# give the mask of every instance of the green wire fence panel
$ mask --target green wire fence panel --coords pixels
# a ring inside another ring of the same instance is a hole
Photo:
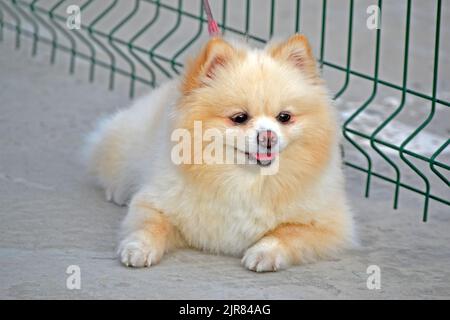
[[[347,165],[365,174],[364,196],[369,196],[374,176],[389,187],[377,190],[392,190],[393,206],[397,208],[403,190],[411,191],[423,199],[423,220],[426,221],[430,207],[447,210],[450,203],[449,167],[450,153],[450,54],[450,2],[413,0],[384,1],[379,0],[210,0],[212,10],[224,36],[236,37],[260,47],[273,37],[283,38],[298,31],[306,34],[316,50],[318,61],[342,118],[344,160]],[[6,39],[5,29],[16,47],[30,46],[33,57],[42,52],[48,54],[51,65],[60,59],[67,61],[70,73],[80,70],[87,70],[88,79],[93,82],[100,73],[106,76],[109,88],[113,89],[119,77],[128,81],[129,94],[133,98],[138,86],[154,86],[181,73],[185,58],[194,53],[208,38],[202,0],[0,0],[0,42]]]

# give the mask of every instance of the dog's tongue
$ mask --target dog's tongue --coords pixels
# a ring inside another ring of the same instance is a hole
[[[273,160],[276,156],[278,154],[274,153],[257,153],[253,156],[255,156],[256,160],[265,161],[269,160]]]

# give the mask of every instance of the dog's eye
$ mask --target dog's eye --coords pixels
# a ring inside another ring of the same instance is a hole
[[[291,115],[287,112],[281,112],[276,118],[279,122],[284,123],[286,123],[290,121],[291,117]]]
[[[242,124],[246,122],[247,121],[249,117],[248,114],[244,113],[239,113],[234,115],[230,118],[230,119],[234,122],[238,124]]]

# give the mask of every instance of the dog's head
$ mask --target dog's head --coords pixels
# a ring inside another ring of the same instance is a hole
[[[275,173],[282,172],[295,175],[312,174],[326,163],[331,146],[335,144],[336,124],[327,93],[319,76],[313,54],[306,38],[301,35],[294,35],[285,42],[267,46],[264,50],[251,49],[238,45],[233,45],[220,38],[211,39],[205,46],[195,60],[189,62],[182,84],[182,96],[177,114],[179,127],[187,129],[195,136],[195,122],[200,123],[203,134],[211,129],[223,136],[218,143],[223,148],[221,155],[226,160],[226,153],[230,151],[235,153],[234,161],[239,161],[232,167],[228,162],[220,168],[220,164],[209,165],[217,172],[224,170],[252,170],[272,167],[276,163],[279,167]],[[193,140],[202,138],[201,152],[210,152],[211,135],[200,137],[196,136]],[[248,160],[242,166],[239,159]]]

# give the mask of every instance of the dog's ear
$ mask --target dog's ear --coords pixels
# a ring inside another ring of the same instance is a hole
[[[195,89],[204,85],[210,79],[214,79],[216,72],[221,68],[225,67],[237,53],[235,49],[227,42],[221,38],[215,37],[208,41],[208,42],[202,49],[199,55],[194,59],[188,62],[186,67],[186,71],[182,88],[184,93],[188,93]]]
[[[314,83],[320,82],[320,79],[312,49],[305,35],[295,34],[286,41],[280,44],[273,46],[271,46],[267,49],[270,55],[275,59],[286,61],[290,63],[297,68],[310,80]]]

